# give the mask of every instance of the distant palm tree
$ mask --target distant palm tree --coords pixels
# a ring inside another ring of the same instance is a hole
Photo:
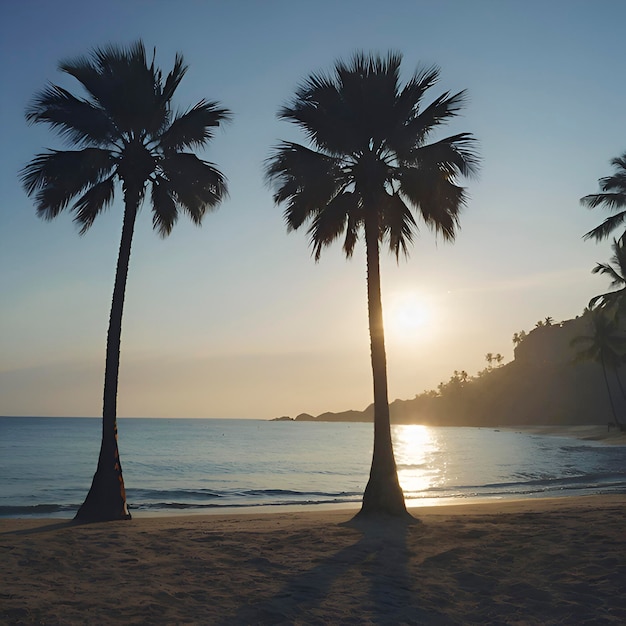
[[[553,318],[549,316],[544,319],[544,326],[552,326],[554,322],[554,318]]]
[[[610,318],[600,309],[587,312],[586,316],[590,323],[590,334],[576,337],[569,343],[573,347],[583,344],[585,347],[576,354],[575,358],[576,362],[589,360],[599,362],[601,365],[613,416],[616,423],[620,424],[620,428],[626,426],[618,417],[607,373],[609,369],[614,371],[623,397],[624,393],[618,371],[623,362],[626,351],[626,336],[615,320]]]
[[[517,347],[524,340],[526,336],[526,333],[523,329],[522,331],[514,333],[512,340],[515,347]]]
[[[610,263],[605,264],[599,263],[593,268],[592,273],[597,274],[603,274],[609,276],[611,280],[610,286],[616,288],[614,291],[607,292],[594,297],[590,300],[588,305],[590,309],[600,308],[607,309],[612,308],[617,315],[626,304],[626,246],[623,239],[614,239],[612,245],[613,255],[610,260]]]
[[[626,219],[626,152],[622,156],[612,159],[611,163],[615,171],[613,175],[600,179],[599,184],[602,192],[585,196],[579,201],[588,208],[594,208],[602,205],[611,211],[619,211],[614,215],[608,217],[602,224],[585,234],[583,238],[601,240],[607,237],[615,230],[622,226]],[[619,238],[623,238],[625,233],[622,233]]]
[[[475,174],[478,161],[473,149],[473,137],[468,133],[457,134],[432,143],[426,143],[435,129],[457,115],[465,100],[465,92],[443,94],[422,108],[423,95],[438,81],[439,68],[418,70],[403,87],[399,85],[401,55],[390,53],[385,58],[359,53],[348,63],[337,61],[331,74],[312,73],[297,91],[292,102],[280,110],[279,117],[294,123],[305,132],[311,147],[285,141],[278,146],[268,161],[266,173],[275,190],[274,202],[286,205],[284,216],[289,230],[296,230],[306,223],[315,261],[319,260],[322,248],[343,236],[343,249],[347,257],[351,257],[360,236],[364,235],[367,261],[368,305],[374,392],[374,448],[370,477],[364,493],[361,513],[380,512],[395,515],[407,514],[403,494],[399,485],[391,438],[379,264],[380,245],[386,243],[398,259],[402,252],[406,257],[418,227],[412,210],[430,227],[449,241],[455,238],[460,208],[466,203],[465,189],[457,185],[457,177]]]
[[[199,226],[206,211],[218,205],[226,193],[225,177],[212,165],[187,150],[205,146],[213,136],[213,129],[229,118],[230,113],[215,102],[201,101],[185,112],[174,113],[171,100],[187,69],[181,55],[176,55],[174,66],[165,79],[152,61],[148,62],[143,42],[139,41],[126,48],[111,46],[94,50],[91,56],[60,63],[59,69],[78,80],[85,90],[87,98],[77,97],[60,86],[51,84],[38,94],[26,111],[27,120],[34,123],[46,123],[79,149],[70,151],[50,150],[35,157],[20,173],[27,195],[33,196],[38,216],[50,221],[69,206],[82,235],[91,227],[96,217],[112,203],[117,182],[121,183],[124,200],[123,223],[107,337],[103,408],[102,442],[97,468],[89,494],[75,517],[85,521],[129,518],[117,442],[117,397],[122,313],[135,219],[149,185],[153,227],[163,238],[170,233],[181,211]]]

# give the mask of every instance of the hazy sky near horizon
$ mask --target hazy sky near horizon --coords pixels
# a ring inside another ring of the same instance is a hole
[[[28,126],[23,117],[26,104],[50,80],[79,92],[77,85],[57,71],[57,63],[108,43],[127,44],[142,37],[148,49],[157,48],[157,64],[167,72],[179,50],[190,67],[175,100],[182,109],[204,98],[219,101],[235,114],[202,156],[216,164],[229,180],[230,197],[197,228],[183,218],[165,241],[153,233],[147,205],[138,218],[127,287],[118,404],[119,416],[266,417],[365,408],[372,400],[363,246],[347,262],[339,245],[325,251],[319,263],[312,261],[305,231],[287,235],[281,213],[263,179],[263,162],[280,138],[305,139],[275,115],[304,77],[356,52],[402,52],[406,79],[418,65],[440,65],[442,79],[429,96],[467,88],[470,98],[461,118],[441,130],[437,138],[464,130],[478,137],[483,163],[479,180],[466,182],[470,198],[456,243],[446,245],[424,227],[407,262],[382,255],[382,283],[387,342],[390,399],[408,398],[449,378],[455,368],[475,373],[485,366],[485,352],[499,352],[512,359],[512,335],[549,315],[558,321],[579,315],[590,298],[609,287],[603,278],[590,274],[594,264],[610,258],[609,243],[584,242],[581,236],[605,218],[605,211],[581,208],[579,197],[598,191],[597,179],[612,172],[608,161],[626,150],[626,121],[623,38],[626,4],[621,1],[396,0],[238,1],[183,1],[111,0],[106,3],[27,0],[0,4],[0,294],[0,415],[100,415],[106,333],[121,224],[121,197],[81,238],[68,211],[51,222],[40,221],[18,181],[18,171],[39,151],[67,146],[45,126]]]

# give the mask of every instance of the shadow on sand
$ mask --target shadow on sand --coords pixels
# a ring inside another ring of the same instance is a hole
[[[308,571],[297,573],[273,596],[241,608],[236,615],[225,617],[221,624],[243,623],[266,624],[295,623],[317,623],[325,615],[324,600],[331,594],[343,594],[346,600],[353,598],[353,605],[344,608],[351,615],[348,622],[345,617],[336,616],[344,623],[363,623],[364,619],[376,623],[417,623],[442,617],[421,609],[415,605],[416,595],[408,569],[409,558],[408,537],[410,532],[420,532],[420,521],[413,519],[369,518],[365,519],[354,519],[340,525],[354,530],[357,541],[333,554]],[[362,591],[356,594],[353,588],[356,580]]]
[[[46,532],[50,532],[71,527],[82,526],[83,524],[74,520],[64,520],[56,523],[48,524],[31,528],[21,529],[2,532],[0,535],[28,535],[41,534]]]

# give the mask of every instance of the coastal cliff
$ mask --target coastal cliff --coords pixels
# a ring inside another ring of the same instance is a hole
[[[605,424],[613,419],[601,365],[593,362],[575,362],[576,351],[570,345],[573,338],[590,334],[586,315],[560,323],[540,326],[525,334],[515,349],[513,362],[489,368],[472,377],[456,372],[447,383],[439,385],[438,391],[427,391],[407,400],[396,400],[390,404],[392,423],[414,423],[444,426],[491,426],[552,424],[556,425]],[[373,422],[373,404],[362,411],[327,412],[316,416],[302,413],[294,421],[336,421]],[[626,402],[622,396],[615,371],[609,371],[608,376],[620,420],[626,422]]]

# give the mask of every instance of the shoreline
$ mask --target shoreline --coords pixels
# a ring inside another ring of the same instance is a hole
[[[626,575],[625,494],[608,495],[530,499],[411,508],[416,524],[372,522],[351,525],[354,509],[134,518],[126,521],[80,525],[57,519],[0,519],[0,539],[5,583],[0,591],[0,623],[131,624],[209,623],[214,624],[424,623],[447,624],[553,624],[589,622],[625,623],[626,601],[622,590]]]
[[[247,503],[194,508],[187,504],[156,509],[134,509],[130,503],[132,518],[201,516],[205,515],[214,516],[252,513],[294,513],[321,510],[359,509],[362,500],[360,496],[351,500],[310,502],[268,503],[251,504]],[[533,492],[526,490],[522,493],[502,493],[465,495],[457,494],[438,497],[428,496],[406,500],[408,507],[444,507],[450,505],[457,506],[514,500],[521,498],[536,499],[573,497],[606,493],[613,493],[611,486],[605,491],[598,491],[593,483],[582,488],[537,490]],[[487,431],[520,433],[533,436],[566,438],[575,441],[587,441],[602,446],[626,446],[626,433],[598,425],[579,425],[563,426],[541,425],[518,425],[514,426],[467,427]],[[22,510],[8,511],[0,515],[0,519],[28,519],[41,520],[45,519],[68,520],[72,519],[78,507],[58,511],[44,510],[50,506],[42,503],[42,511],[27,512]]]
[[[609,430],[607,425],[535,425],[505,426],[495,427],[494,430],[505,430],[543,436],[551,436],[564,437],[587,441],[594,441],[608,445],[626,445],[626,432],[619,431],[619,428],[612,428]]]

